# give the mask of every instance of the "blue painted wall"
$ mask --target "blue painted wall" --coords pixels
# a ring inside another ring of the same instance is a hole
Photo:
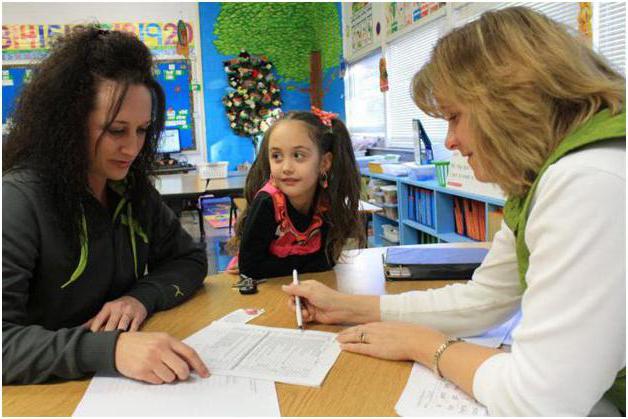
[[[235,170],[237,165],[246,161],[252,162],[254,158],[253,147],[251,141],[248,137],[241,137],[234,134],[230,127],[221,101],[227,89],[227,78],[224,72],[223,61],[233,57],[221,55],[217,50],[213,42],[215,38],[214,31],[214,25],[221,8],[220,3],[199,3],[200,32],[202,48],[201,52],[203,71],[203,91],[205,115],[207,154],[207,161],[230,161],[229,170]],[[323,103],[324,110],[338,113],[343,120],[345,119],[344,96],[344,85],[343,80],[337,77],[331,82],[332,74],[339,72],[337,68],[328,70],[324,76],[323,86],[329,86],[329,90],[324,94]],[[297,110],[306,110],[310,108],[309,94],[296,90],[288,90],[284,84],[280,83],[284,111]],[[341,17],[341,4],[337,3],[338,12]],[[305,88],[307,84],[303,83],[295,86]]]

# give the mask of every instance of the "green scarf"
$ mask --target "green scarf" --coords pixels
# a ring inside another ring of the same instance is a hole
[[[525,230],[531,201],[542,175],[550,165],[569,153],[587,145],[599,142],[613,140],[620,140],[625,142],[626,132],[626,111],[614,116],[606,109],[595,115],[565,138],[551,154],[541,168],[535,180],[526,196],[518,198],[509,198],[505,204],[504,211],[504,221],[513,232],[516,239],[516,250],[520,283],[523,291],[527,288],[526,275],[529,264],[530,253],[525,241]],[[624,413],[626,396],[625,383],[626,377],[625,368],[619,372],[613,385],[604,395]]]

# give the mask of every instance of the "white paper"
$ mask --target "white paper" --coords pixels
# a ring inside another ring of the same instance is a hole
[[[250,308],[246,309],[239,309],[232,312],[215,321],[219,322],[223,322],[243,324],[247,323],[251,320],[259,316],[266,311],[263,309]]]
[[[419,364],[415,363],[405,388],[395,407],[397,413],[401,416],[484,416],[488,414],[486,408],[464,393],[449,381],[439,378],[426,368]]]
[[[335,362],[340,352],[340,348],[333,333],[294,329],[288,329],[236,324],[224,322],[215,322],[187,339],[189,344],[195,349],[213,374],[246,377],[310,386],[320,386],[328,372]]]
[[[511,334],[514,329],[519,323],[521,317],[521,313],[519,310],[513,317],[504,323],[492,329],[487,331],[481,335],[462,338],[467,342],[487,347],[496,348],[500,347],[503,344],[511,344],[512,341]]]
[[[147,416],[157,417],[172,416],[176,417],[187,416],[281,416],[274,382],[243,378],[212,375],[204,380],[193,373],[188,380],[171,384],[153,385],[121,377],[109,377],[97,376],[93,378],[83,398],[72,416]]]

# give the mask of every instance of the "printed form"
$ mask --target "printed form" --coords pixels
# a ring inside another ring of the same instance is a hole
[[[224,417],[229,416],[249,417],[269,416],[280,417],[280,411],[274,382],[243,378],[212,375],[204,380],[194,373],[188,380],[171,384],[155,385],[132,380],[124,377],[111,377],[97,376],[93,378],[84,396],[72,416],[79,417],[93,416],[116,417],[142,416],[151,417],[214,416]]]
[[[401,416],[488,416],[486,408],[464,393],[452,383],[436,376],[428,369],[419,364],[415,363],[405,388],[395,407],[396,412]]]
[[[197,351],[210,370],[212,374],[253,378],[307,386],[320,386],[339,355],[340,348],[336,340],[336,334],[318,331],[277,328],[221,322],[214,322],[185,341]]]

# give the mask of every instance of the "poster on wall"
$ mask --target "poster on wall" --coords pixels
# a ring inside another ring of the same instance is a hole
[[[76,28],[83,25],[71,24],[9,24],[2,26],[2,57],[4,62],[42,59],[50,48],[52,42],[57,36],[69,33]],[[176,22],[117,22],[115,23],[103,23],[99,25],[105,29],[118,30],[133,33],[150,48],[155,56],[172,56],[177,54],[178,30]],[[186,22],[189,49],[193,51],[194,35],[191,25]]]
[[[420,21],[441,8],[446,3],[440,2],[393,2],[387,3],[385,12],[386,18],[387,35],[391,35],[399,31]]]
[[[373,27],[373,7],[371,3],[365,2],[356,2],[351,4],[351,18],[350,35],[352,52],[356,52],[368,46],[372,45],[374,40]]]
[[[27,66],[16,66],[12,67],[3,66],[2,71],[2,125],[6,124],[12,110],[15,99],[19,94],[23,86],[29,79],[32,69]]]
[[[155,74],[157,80],[164,90],[166,98],[166,113],[165,128],[178,128],[182,150],[191,150],[196,149],[193,120],[193,101],[191,87],[191,77],[189,67],[189,62],[186,60],[167,60],[158,62]]]

